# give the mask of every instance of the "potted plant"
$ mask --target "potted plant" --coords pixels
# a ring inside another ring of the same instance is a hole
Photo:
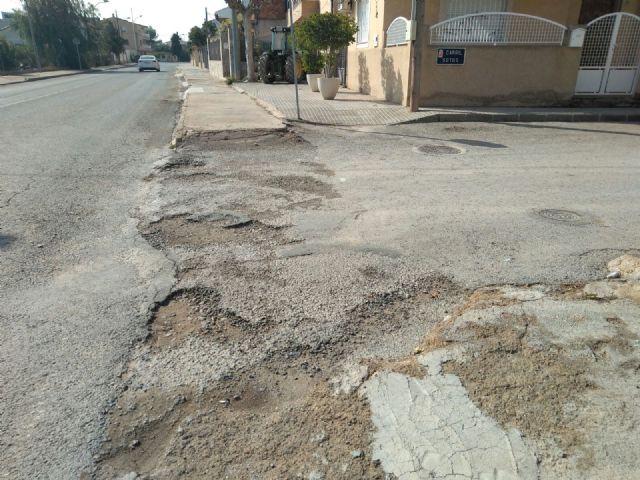
[[[319,92],[318,81],[317,83],[318,78],[322,77],[323,63],[322,56],[318,50],[304,50],[302,53],[302,63],[304,70],[306,73],[307,82],[312,92]]]
[[[303,20],[297,30],[302,47],[307,49],[315,49],[320,52],[323,63],[323,76],[317,79],[319,89],[324,99],[334,99],[339,89],[340,81],[335,75],[337,68],[337,59],[339,51],[355,41],[355,36],[357,32],[357,27],[353,18],[345,15],[329,13],[314,14]]]

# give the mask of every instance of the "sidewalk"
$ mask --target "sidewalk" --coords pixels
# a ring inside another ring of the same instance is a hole
[[[428,112],[409,112],[406,107],[374,99],[367,95],[341,88],[335,100],[331,101],[324,101],[320,94],[311,92],[307,84],[299,84],[299,92],[302,121],[319,124],[352,126],[365,125],[380,125],[395,124],[421,121],[432,114]],[[233,85],[237,90],[255,99],[276,115],[284,119],[293,121],[297,120],[295,97],[295,86],[288,84],[237,83]]]
[[[8,75],[0,76],[0,86],[21,83],[62,77],[81,74],[84,73],[89,73],[93,71],[101,71],[128,67],[134,64],[128,64],[126,65],[121,65],[98,67],[87,70],[59,70],[27,73],[20,75]]]
[[[184,106],[176,131],[176,142],[195,132],[212,132],[254,130],[280,130],[285,128],[283,122],[270,114],[247,96],[238,93],[223,82],[212,78],[206,70],[188,66],[180,66],[176,75],[183,80],[183,85],[186,89],[184,96]]]
[[[300,84],[299,89],[302,120],[311,123],[351,126],[362,125],[383,125],[413,123],[446,122],[557,122],[640,121],[640,108],[529,108],[525,107],[511,108],[423,108],[413,114],[405,107],[374,99],[369,96],[348,89],[342,88],[334,101],[324,101],[319,93],[312,93],[306,84]],[[297,121],[294,85],[285,84],[239,83],[233,86],[239,91],[247,94],[281,119]]]

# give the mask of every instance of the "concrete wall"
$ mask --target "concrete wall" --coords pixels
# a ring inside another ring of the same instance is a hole
[[[348,54],[347,87],[372,96],[376,98],[398,104],[407,105],[409,86],[409,46],[399,46],[395,47],[371,49],[362,49],[350,48]]]
[[[466,60],[463,66],[440,66],[436,64],[438,46],[428,46],[423,49],[420,102],[421,106],[523,106],[528,105],[547,106],[568,104],[574,94],[581,53],[581,49],[556,46],[466,46]],[[509,11],[542,17],[566,25],[577,25],[583,0],[509,0]],[[440,21],[440,0],[431,0],[427,5],[424,26],[428,35],[428,27]]]
[[[370,12],[369,41],[367,47],[352,45],[348,48],[347,77],[347,87],[372,96],[375,98],[399,104],[406,105],[408,100],[410,56],[410,49],[408,45],[385,48],[386,36],[386,31],[390,23],[399,16],[410,17],[411,9],[411,0],[404,0],[382,1],[370,0]],[[354,3],[354,12],[358,10]]]
[[[522,46],[478,46],[472,47],[466,46],[466,64],[461,66],[445,65],[436,65],[437,47],[429,47],[424,50],[421,83],[420,106],[523,106],[527,105],[542,106],[564,105],[570,101],[574,94],[581,52],[579,48]]]

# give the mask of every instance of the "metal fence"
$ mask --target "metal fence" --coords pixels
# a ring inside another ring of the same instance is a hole
[[[490,45],[528,44],[537,45],[562,45],[567,28],[560,24],[544,18],[523,14],[498,12],[467,15],[450,19],[432,26],[430,30],[431,45],[456,45],[467,44]]]

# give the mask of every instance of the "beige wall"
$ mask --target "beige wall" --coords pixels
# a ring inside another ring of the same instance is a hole
[[[347,86],[352,89],[371,95],[375,98],[405,105],[407,105],[409,73],[409,61],[410,49],[408,45],[385,48],[385,33],[390,23],[399,16],[410,17],[411,9],[411,0],[370,0],[369,27],[369,42],[367,47],[352,45],[348,49]],[[358,10],[354,2],[354,12]],[[377,35],[377,46],[374,45]]]
[[[331,12],[331,4],[333,0],[320,0],[320,4],[319,9],[320,13],[324,13]]]
[[[410,48],[406,46],[396,46],[398,47],[360,49],[350,48],[348,54],[347,87],[372,96],[375,98],[406,106],[409,87],[409,54]]]
[[[621,11],[631,13],[640,16],[640,0],[623,0],[622,2]]]
[[[301,0],[294,8],[292,14],[293,19],[294,23],[301,19],[306,17],[314,13],[318,13],[320,9],[320,0]]]
[[[466,47],[466,60],[463,66],[448,66],[436,65],[437,47],[426,48],[424,52],[421,85],[420,104],[426,106],[515,106],[532,105],[543,106],[562,105],[568,103],[574,93],[581,54],[580,49],[563,47],[502,46],[498,47],[484,46],[480,47]]]
[[[553,46],[466,46],[466,60],[464,66],[440,66],[436,65],[437,47],[426,47],[423,52],[420,104],[426,106],[474,106],[495,105],[510,106],[533,105],[566,105],[574,95],[581,49]],[[574,25],[578,22],[582,0],[509,0],[509,11],[543,17],[565,25]],[[432,25],[440,21],[440,0],[430,0],[425,15],[425,25]]]

